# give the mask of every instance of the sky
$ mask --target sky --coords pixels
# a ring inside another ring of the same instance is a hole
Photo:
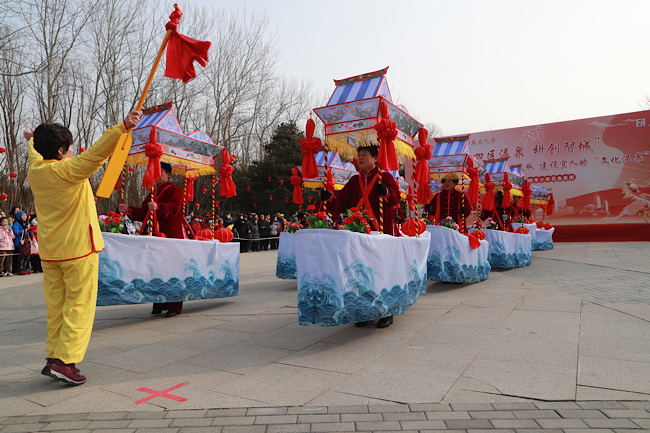
[[[278,72],[310,83],[317,95],[323,95],[323,106],[334,89],[333,79],[341,79],[390,66],[386,76],[394,103],[405,105],[412,117],[424,124],[434,123],[446,135],[475,132],[639,111],[647,108],[646,94],[650,98],[650,25],[650,0],[537,0],[402,0],[394,1],[326,0],[322,1],[300,0],[195,0],[222,9],[264,12],[268,18],[270,30],[277,32],[277,47],[280,53]]]

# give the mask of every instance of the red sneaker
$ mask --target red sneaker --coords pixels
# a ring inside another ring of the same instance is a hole
[[[52,359],[44,368],[41,373],[74,386],[83,384],[86,380],[85,376],[80,374],[80,370],[75,367],[75,364],[64,364],[60,359]]]

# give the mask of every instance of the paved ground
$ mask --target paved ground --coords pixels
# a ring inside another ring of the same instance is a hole
[[[241,257],[240,294],[236,299],[188,302],[182,315],[174,318],[152,317],[148,305],[100,307],[86,360],[79,366],[89,381],[81,387],[68,387],[38,374],[44,363],[45,315],[40,275],[0,279],[0,432],[53,430],[80,431],[251,431],[424,431],[437,429],[523,431],[530,429],[610,431],[650,430],[650,243],[557,243],[555,251],[535,252],[530,268],[493,271],[488,281],[472,285],[429,283],[427,294],[387,329],[344,327],[301,327],[297,325],[295,281],[275,280],[275,252],[247,253]],[[162,394],[136,405],[157,390]]]

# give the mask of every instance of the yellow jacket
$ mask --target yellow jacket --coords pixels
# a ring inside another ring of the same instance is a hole
[[[38,216],[38,233],[40,258],[45,261],[60,261],[76,259],[104,249],[104,243],[99,226],[93,192],[88,178],[96,172],[112,153],[121,135],[127,131],[123,124],[108,129],[94,145],[84,152],[70,159],[56,160],[46,160],[34,149],[33,140],[29,141],[28,148],[29,166],[27,178],[34,196],[36,212]]]

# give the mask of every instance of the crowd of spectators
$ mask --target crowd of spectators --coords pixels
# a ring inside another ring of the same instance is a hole
[[[41,262],[38,253],[26,255],[21,251],[21,246],[28,238],[36,244],[38,239],[37,230],[37,218],[36,214],[21,210],[20,207],[14,207],[11,212],[7,213],[4,211],[0,210],[0,277],[10,277],[16,275],[28,275],[32,273],[42,272]]]
[[[226,212],[223,217],[218,219],[216,223],[232,231],[234,236],[233,242],[240,242],[240,252],[272,250],[278,248],[280,233],[286,230],[287,226],[294,222],[299,223],[298,213],[293,213],[287,220],[283,214],[278,212],[274,214],[241,213],[236,215]],[[186,218],[195,233],[210,226],[210,220],[192,212]]]

